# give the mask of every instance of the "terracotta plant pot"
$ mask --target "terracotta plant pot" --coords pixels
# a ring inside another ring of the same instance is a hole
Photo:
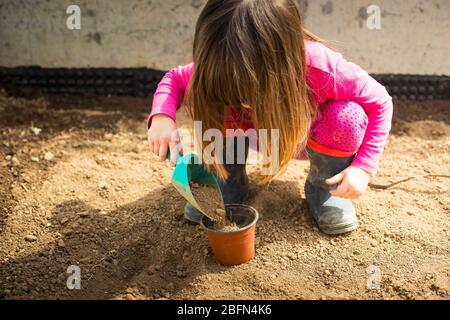
[[[201,221],[201,225],[205,230],[209,239],[216,259],[220,264],[228,266],[243,264],[253,259],[255,252],[255,233],[256,223],[259,216],[257,210],[250,206],[239,204],[231,204],[225,206],[228,218],[238,226],[239,230],[229,231],[214,230],[214,223],[204,215]]]

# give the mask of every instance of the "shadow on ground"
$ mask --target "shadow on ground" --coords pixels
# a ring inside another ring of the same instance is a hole
[[[110,299],[120,295],[132,294],[147,298],[158,298],[175,294],[180,290],[192,283],[195,278],[206,274],[219,273],[227,269],[215,262],[205,235],[199,226],[185,222],[182,217],[184,202],[171,185],[154,190],[141,199],[109,212],[101,212],[98,208],[94,208],[81,201],[69,201],[58,204],[54,209],[50,220],[53,230],[61,234],[61,238],[32,254],[18,259],[11,259],[0,264],[0,277],[7,280],[3,284],[10,294],[3,298],[98,299]],[[261,218],[258,224],[258,248],[282,239],[297,242],[295,236],[298,232],[299,225],[310,233],[312,243],[317,236],[321,237],[314,228],[314,222],[305,216],[305,204],[293,182],[276,181],[269,187],[277,190],[279,195],[268,200],[263,187],[254,186],[249,202],[260,210]],[[65,284],[69,275],[66,271],[69,265],[77,265],[81,268],[82,290],[68,290]],[[277,226],[283,226],[282,234],[278,232]]]

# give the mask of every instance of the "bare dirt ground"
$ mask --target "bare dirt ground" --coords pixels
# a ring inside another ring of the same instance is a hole
[[[68,97],[52,96],[32,99],[12,98],[0,93],[0,297],[4,299],[255,299],[450,299],[450,194],[448,178],[418,178],[385,190],[372,189],[356,202],[361,227],[348,236],[330,237],[319,233],[306,209],[303,188],[309,162],[293,161],[286,173],[265,188],[254,184],[249,202],[259,210],[261,218],[257,226],[256,258],[248,264],[230,268],[216,265],[204,233],[199,227],[183,221],[182,210],[185,202],[170,184],[171,168],[159,162],[147,151],[145,120],[151,99],[94,97]],[[394,126],[376,183],[385,184],[411,176],[431,174],[449,175],[450,169],[450,101],[424,102],[396,102]],[[68,265],[78,265],[81,269],[81,290],[68,290],[66,286]],[[379,266],[382,276],[381,289],[367,290],[367,268],[372,265]],[[189,127],[188,118],[180,113],[179,126]]]

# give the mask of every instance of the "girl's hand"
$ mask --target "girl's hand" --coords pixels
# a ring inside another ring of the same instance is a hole
[[[349,199],[355,199],[359,197],[366,192],[370,178],[370,174],[367,172],[359,168],[353,166],[349,166],[349,167],[340,173],[335,176],[331,178],[326,180],[327,185],[332,185],[339,184],[338,189],[330,191],[330,194],[334,196]]]
[[[170,162],[173,167],[176,163],[178,154],[180,150],[179,145],[180,137],[175,123],[170,117],[163,115],[155,115],[152,119],[152,123],[150,128],[148,131],[148,142],[150,151],[157,155],[161,161],[165,161],[167,158],[167,151],[170,147]]]

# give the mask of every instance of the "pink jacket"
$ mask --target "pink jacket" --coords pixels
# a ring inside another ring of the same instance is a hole
[[[392,99],[384,87],[375,80],[365,71],[358,66],[345,60],[342,55],[317,42],[306,41],[307,82],[314,96],[316,102],[319,106],[329,100],[352,100],[360,104],[364,109],[368,117],[369,121],[363,142],[352,164],[373,174],[377,172],[379,162],[390,131],[393,110]],[[176,121],[176,112],[182,103],[185,91],[193,73],[193,63],[185,66],[181,66],[168,72],[161,81],[153,97],[152,110],[148,120],[148,126],[152,116],[158,114],[164,114]]]

